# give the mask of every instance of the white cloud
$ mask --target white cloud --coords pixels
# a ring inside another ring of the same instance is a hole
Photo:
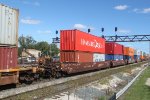
[[[118,29],[118,33],[130,33],[131,31],[130,30],[122,29]]]
[[[126,5],[117,5],[119,6],[115,6],[114,9],[119,10],[125,10],[129,7]]]
[[[28,18],[26,19],[21,19],[21,23],[28,24],[40,24],[41,22],[42,21],[38,20]]]
[[[74,27],[76,29],[82,29],[80,30],[88,29],[95,30],[95,28],[91,26],[87,26],[82,24],[75,24]]]
[[[43,30],[45,31],[38,30],[37,32],[41,34],[50,34],[52,32],[49,30]]]
[[[82,24],[75,24],[74,27],[76,29],[87,29],[87,26]]]
[[[40,6],[40,3],[36,1],[37,2],[31,2],[22,0],[22,3],[27,5]]]
[[[144,8],[142,12],[145,13],[150,13],[150,8]]]
[[[134,10],[133,8],[133,12],[137,13],[141,13],[145,14],[150,13],[150,8],[146,8],[142,9],[135,8]]]

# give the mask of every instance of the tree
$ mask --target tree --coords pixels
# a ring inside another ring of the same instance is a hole
[[[50,49],[51,53],[50,51],[51,55],[51,56],[55,56],[58,55],[60,50],[58,50],[60,49],[56,47],[58,46],[54,44],[50,44],[51,50]]]
[[[21,56],[21,53],[23,49],[35,49],[35,47],[36,41],[30,36],[25,36],[27,37],[20,36],[18,39],[19,45],[18,52],[18,56]]]
[[[18,57],[21,57],[22,50],[21,47],[18,47]]]
[[[48,56],[49,54],[50,48],[50,44],[49,46],[48,42],[42,41],[43,42],[39,42],[35,45],[35,49],[42,51],[44,54],[46,51]]]
[[[49,44],[48,42],[44,41],[40,42],[36,42],[31,36],[27,36],[25,37],[21,36],[21,38],[20,36],[18,40],[20,47],[18,49],[18,55],[21,56],[21,53],[23,49],[34,49],[39,50],[45,55],[55,56],[58,55],[59,51],[59,50],[55,44]]]
[[[27,37],[20,36],[18,40],[20,46],[23,50],[24,48],[27,49],[35,49],[35,47],[36,41],[32,38],[34,37],[29,36],[25,36]]]
[[[46,55],[54,56],[58,55],[59,51],[59,50],[55,44],[50,44],[49,46],[48,42],[42,41],[43,42],[38,42],[36,45],[36,49],[42,51],[43,54]]]

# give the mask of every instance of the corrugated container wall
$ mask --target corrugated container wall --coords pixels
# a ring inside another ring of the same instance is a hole
[[[75,51],[71,52],[68,52],[62,51],[60,53],[60,61],[63,62],[93,62],[93,54],[88,52],[83,52],[77,51],[73,52]]]
[[[83,51],[92,52],[105,54],[105,39],[103,39],[103,38],[92,35],[78,30],[61,30],[60,35],[60,50],[63,51]]]
[[[18,44],[18,19],[19,11],[15,9],[11,8],[7,6],[5,6],[1,4],[0,5],[0,45],[10,45],[17,46]]]
[[[143,52],[141,50],[140,52],[140,56],[143,56]]]
[[[143,56],[146,56],[146,52],[143,52]]]
[[[93,55],[93,62],[98,62],[105,61],[105,54],[101,54],[95,53]]]
[[[115,54],[119,55],[119,54],[123,55],[123,52],[124,46],[117,43],[111,42],[110,43],[106,43],[105,46],[105,53],[108,54]]]
[[[124,47],[124,55],[130,56],[134,56],[134,49],[129,47]]]
[[[134,53],[134,55],[140,55],[140,51],[139,50],[135,50]]]
[[[134,59],[136,60],[140,60],[140,55],[134,55]]]
[[[141,59],[145,58],[143,56],[143,51],[140,51],[140,59]]]
[[[124,55],[123,59],[124,57],[124,60],[129,60],[130,61],[134,60],[134,56],[132,56]]]
[[[115,61],[119,60],[123,60],[123,55],[110,55],[106,54],[105,56],[106,60],[115,60]]]
[[[11,47],[13,48],[9,47],[0,47],[0,70],[11,69],[18,67],[17,66],[17,52],[18,54],[17,49],[18,51],[17,47]]]

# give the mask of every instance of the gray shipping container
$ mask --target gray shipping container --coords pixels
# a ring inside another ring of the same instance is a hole
[[[7,45],[5,46],[9,45],[16,46],[18,45],[18,19],[19,11],[16,9],[11,8],[7,6],[0,4],[0,46]]]
[[[134,55],[140,55],[140,50],[135,50],[134,53]]]

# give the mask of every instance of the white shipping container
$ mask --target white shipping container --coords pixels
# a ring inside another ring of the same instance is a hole
[[[0,4],[0,45],[13,45],[17,46],[18,44],[18,19],[19,11],[17,10],[4,5]]]
[[[134,55],[140,55],[140,50],[135,50],[134,53]]]
[[[98,62],[105,61],[105,54],[101,54],[95,53],[93,55],[93,62]]]
[[[140,56],[143,56],[143,51],[140,51]]]

